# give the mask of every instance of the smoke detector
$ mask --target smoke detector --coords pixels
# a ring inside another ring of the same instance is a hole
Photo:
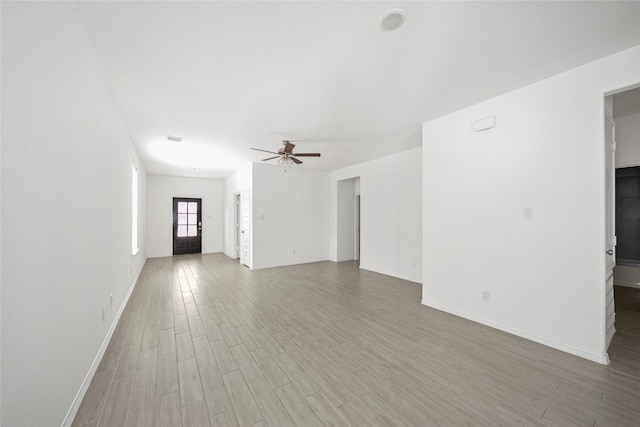
[[[398,28],[405,22],[406,18],[406,13],[403,9],[395,8],[389,10],[382,14],[379,20],[380,25],[383,30],[390,31],[396,30]]]
[[[176,142],[180,142],[184,139],[182,137],[171,135],[167,135],[167,140],[169,141]]]

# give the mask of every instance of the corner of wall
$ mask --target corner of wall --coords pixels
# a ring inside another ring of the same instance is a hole
[[[142,266],[137,271],[126,295],[118,310],[110,327],[83,381],[80,388],[75,396],[67,413],[61,424],[62,427],[70,427],[72,424],[82,402],[104,355],[125,308],[128,303],[142,271]]]
[[[602,354],[588,352],[578,348],[531,334],[526,331],[515,329],[497,322],[492,321],[487,319],[461,312],[453,308],[434,303],[422,298],[421,304],[427,307],[457,316],[474,322],[483,325],[506,332],[555,349],[604,365],[608,365],[610,361],[606,351]]]

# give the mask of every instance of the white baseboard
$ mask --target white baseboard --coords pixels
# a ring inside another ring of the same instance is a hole
[[[616,280],[614,278],[614,285],[617,286],[631,287],[632,288],[640,289],[640,283],[631,282]]]
[[[79,408],[92,380],[103,357],[117,325],[135,287],[143,268],[140,268],[127,293],[122,303],[117,312],[115,317],[99,350],[90,368],[65,417],[60,427],[69,427],[71,426]]]
[[[608,365],[610,361],[607,353],[601,354],[595,354],[570,346],[543,338],[498,323],[459,312],[437,304],[430,303],[423,299],[421,304],[460,317],[518,336],[561,351],[590,360],[603,365]]]

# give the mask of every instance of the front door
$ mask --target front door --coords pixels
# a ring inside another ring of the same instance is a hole
[[[201,199],[189,198],[173,198],[173,255],[177,255],[201,253],[202,216],[201,209]]]

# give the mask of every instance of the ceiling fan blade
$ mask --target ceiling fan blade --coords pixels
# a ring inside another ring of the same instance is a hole
[[[291,143],[287,140],[284,140],[283,142],[285,147],[284,148],[284,153],[289,154],[291,154],[293,149],[295,146],[296,145]]]
[[[266,161],[278,158],[281,156],[273,156],[275,157],[265,158],[267,159],[262,159],[262,161]]]
[[[265,152],[278,155],[280,153],[265,150],[254,148],[249,148],[256,151],[258,151]]]
[[[296,158],[292,156],[289,156],[289,157],[294,163],[298,164],[302,164],[303,162]]]
[[[300,157],[319,157],[322,155],[319,153],[292,153],[292,155]]]

